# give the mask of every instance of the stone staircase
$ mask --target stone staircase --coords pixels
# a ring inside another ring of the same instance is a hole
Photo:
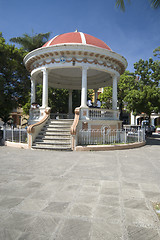
[[[33,149],[55,150],[71,150],[71,138],[70,129],[73,122],[73,120],[67,119],[62,119],[58,120],[54,119],[55,120],[49,119],[39,134],[36,138],[32,146]]]

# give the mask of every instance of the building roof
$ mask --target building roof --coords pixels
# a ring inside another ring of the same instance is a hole
[[[65,44],[77,44],[90,45],[105,49],[111,51],[111,49],[106,43],[99,39],[95,37],[85,33],[79,32],[69,32],[71,33],[66,33],[59,35],[56,36],[44,44],[42,47],[48,47],[56,45]]]

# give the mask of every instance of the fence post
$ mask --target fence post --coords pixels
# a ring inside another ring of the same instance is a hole
[[[21,143],[21,126],[19,126],[19,143]]]
[[[6,126],[4,124],[3,131],[3,139],[5,143],[6,137]]]
[[[138,142],[140,142],[140,130],[138,126]]]
[[[11,129],[12,139],[11,137],[12,141],[13,143],[13,129],[14,131],[13,126],[12,124]]]
[[[126,127],[125,128],[125,145],[127,141],[127,140]]]

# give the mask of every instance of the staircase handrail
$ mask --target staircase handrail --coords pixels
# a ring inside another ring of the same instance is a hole
[[[76,129],[79,121],[80,109],[81,108],[76,108],[75,111],[75,115],[73,123],[71,127],[71,135],[76,135]]]
[[[43,118],[38,122],[34,124],[28,126],[27,131],[29,136],[28,137],[28,147],[31,148],[32,146],[32,144],[36,136],[37,135],[33,136],[31,135],[34,135],[36,127],[37,129],[38,127],[38,126],[42,125],[42,128],[44,124],[48,119],[50,115],[50,107],[49,109],[45,109],[45,114]]]

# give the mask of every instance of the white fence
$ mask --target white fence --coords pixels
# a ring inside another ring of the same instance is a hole
[[[11,127],[13,128],[9,128],[9,129],[4,127],[3,132],[3,139],[6,141],[16,142],[23,143],[27,143],[27,130],[25,129],[18,128],[20,129],[15,128]]]
[[[145,133],[143,129],[133,130],[129,129],[115,130],[107,129],[104,127],[100,130],[93,130],[95,129],[89,130],[80,130],[79,132],[78,141],[78,145],[92,145],[111,144],[132,143],[137,142],[141,142],[145,141]]]

